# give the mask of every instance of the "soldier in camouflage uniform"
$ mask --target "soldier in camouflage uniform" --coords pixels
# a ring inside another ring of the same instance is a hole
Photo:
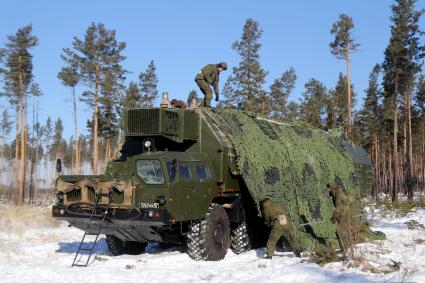
[[[350,216],[349,202],[348,198],[344,193],[340,187],[333,184],[329,184],[328,187],[330,195],[332,199],[334,205],[334,209],[331,218],[332,223],[337,223],[337,234],[340,246],[344,253],[349,250],[352,245],[354,240],[353,235],[355,226]]]
[[[209,64],[203,67],[199,73],[195,76],[195,81],[204,95],[205,96],[204,101],[204,107],[211,107],[212,91],[209,85],[213,86],[216,97],[215,101],[219,101],[219,90],[218,85],[220,72],[227,69],[227,64],[224,62],[216,64]]]
[[[297,257],[301,257],[299,244],[295,238],[292,224],[288,216],[287,210],[278,203],[266,198],[261,203],[263,217],[268,225],[271,226],[271,229],[267,245],[266,259],[271,259],[274,254],[275,249],[278,241],[282,236],[286,239],[294,253]]]

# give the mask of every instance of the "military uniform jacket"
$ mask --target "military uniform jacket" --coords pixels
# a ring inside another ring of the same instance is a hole
[[[341,221],[343,217],[347,217],[349,213],[349,204],[347,196],[341,191],[337,189],[335,193],[334,191],[334,200],[333,198],[335,208],[333,213],[332,218],[338,221]]]
[[[274,221],[278,218],[279,215],[283,215],[288,216],[288,214],[287,210],[282,207],[279,203],[269,200],[268,200],[263,203],[263,216],[266,222],[270,225],[272,225]]]
[[[218,68],[216,64],[209,64],[205,66],[204,66],[194,79],[197,80],[206,80],[209,85],[213,86],[215,94],[219,94],[218,82],[219,84],[219,72]]]

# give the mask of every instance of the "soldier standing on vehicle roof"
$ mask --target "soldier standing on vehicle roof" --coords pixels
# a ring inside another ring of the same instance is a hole
[[[213,86],[214,92],[216,96],[216,101],[220,100],[219,99],[219,90],[218,85],[219,79],[219,75],[223,70],[227,70],[227,64],[224,62],[216,64],[209,64],[203,67],[195,77],[195,81],[204,95],[205,96],[204,101],[204,107],[211,107],[212,93],[210,86]]]
[[[262,212],[264,218],[268,225],[272,227],[270,233],[269,238],[267,244],[266,259],[271,259],[274,254],[277,242],[282,236],[286,239],[294,253],[297,257],[301,257],[299,244],[294,236],[294,232],[292,224],[288,216],[288,213],[286,209],[278,203],[266,198],[261,202]]]

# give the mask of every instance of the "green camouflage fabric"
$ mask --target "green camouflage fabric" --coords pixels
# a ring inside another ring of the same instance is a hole
[[[285,215],[288,219],[288,212],[283,208],[281,204],[274,202],[270,200],[266,200],[262,205],[262,213],[265,220],[271,228],[271,229],[267,243],[267,256],[273,256],[275,251],[276,245],[279,240],[282,236],[286,239],[289,245],[296,255],[299,255],[300,249],[298,242],[294,236],[293,226],[290,220],[286,225],[281,225],[277,219],[279,215]]]
[[[330,221],[334,211],[334,205],[327,188],[327,184],[338,184],[346,193],[348,201],[356,205],[351,208],[351,212],[357,214],[361,213],[360,200],[360,188],[354,177],[355,167],[353,160],[341,145],[342,135],[337,131],[326,132],[312,127],[307,124],[298,122],[293,124],[281,123],[257,117],[252,114],[237,109],[218,109],[214,111],[208,110],[231,140],[235,148],[238,158],[237,163],[243,179],[258,208],[261,200],[268,198],[281,204],[287,208],[289,217],[294,226],[294,234],[300,245],[302,250],[312,250],[318,241],[323,242],[336,239],[336,225]]]

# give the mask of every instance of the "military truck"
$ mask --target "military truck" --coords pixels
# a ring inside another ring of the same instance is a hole
[[[372,185],[372,167],[365,151],[360,147],[354,145],[337,131],[325,131],[313,128],[306,124],[286,124],[262,118],[240,110],[195,108],[178,109],[166,107],[149,109],[130,109],[125,114],[125,140],[120,149],[120,155],[108,164],[105,175],[91,176],[60,175],[56,181],[57,201],[53,208],[53,215],[56,219],[68,221],[70,225],[93,234],[105,234],[107,246],[113,255],[142,253],[148,242],[153,241],[165,244],[179,244],[186,243],[189,256],[195,260],[223,260],[229,248],[237,255],[265,242],[268,234],[259,207],[260,201],[266,197],[276,200],[288,207],[290,217],[297,225],[296,234],[304,249],[310,249],[316,240],[335,238],[335,225],[329,222],[333,206],[326,188],[327,184],[334,183],[342,187],[353,202],[360,200],[361,195],[369,193]]]

